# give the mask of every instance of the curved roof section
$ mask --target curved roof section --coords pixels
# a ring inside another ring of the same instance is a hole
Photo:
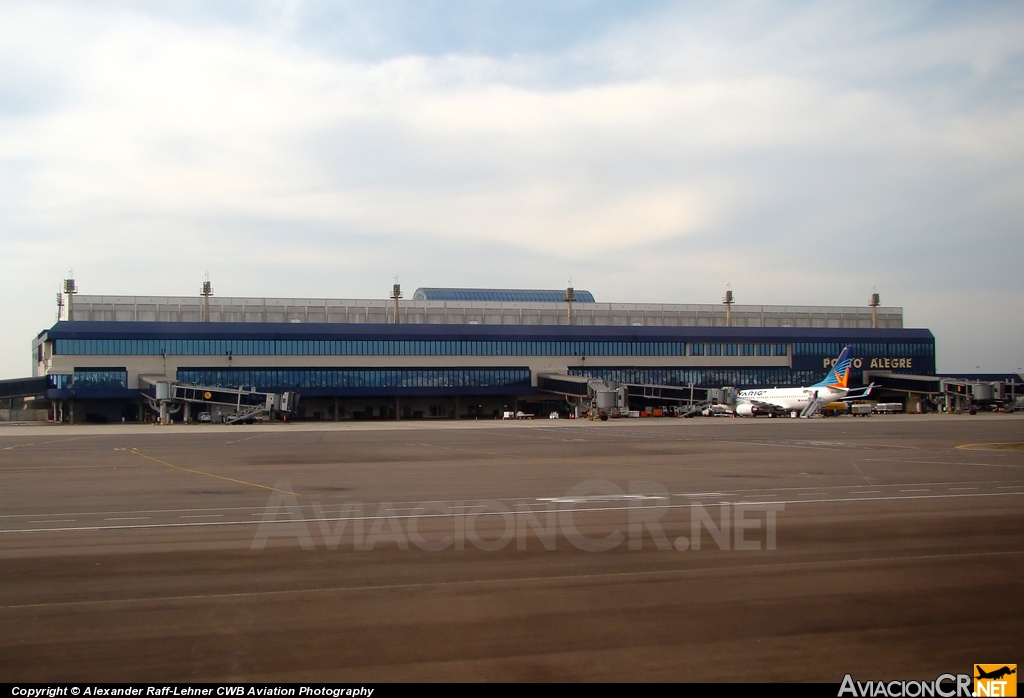
[[[413,300],[444,301],[493,301],[516,302],[548,302],[559,303],[565,301],[565,290],[505,289],[443,288],[419,288],[414,293]],[[576,303],[596,303],[594,296],[588,291],[575,289]]]

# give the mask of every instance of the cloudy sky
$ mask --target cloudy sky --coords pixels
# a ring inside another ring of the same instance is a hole
[[[941,371],[1015,370],[1024,358],[1024,3],[885,2],[460,2],[250,2],[0,1],[0,379],[30,375],[30,339],[55,321],[55,293],[72,267],[82,294],[196,295],[208,271],[218,296],[383,298],[397,275],[408,295],[418,286],[563,288],[569,280],[608,302],[718,303],[728,282],[742,304],[864,305],[875,288],[886,305],[903,306],[906,325],[933,329]]]

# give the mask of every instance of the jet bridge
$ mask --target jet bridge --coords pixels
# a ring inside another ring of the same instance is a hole
[[[942,409],[950,413],[975,412],[979,409],[1000,409],[1010,411],[1024,407],[1022,385],[1017,375],[1009,375],[1003,380],[986,380],[968,376],[921,376],[878,371],[864,371],[865,379],[877,384],[880,401],[892,400],[906,405],[907,411],[919,411],[929,409]]]
[[[678,407],[678,415],[687,417],[699,414],[713,405],[732,405],[735,400],[732,388],[712,388],[693,385],[677,386],[619,383],[584,377],[561,374],[540,374],[538,378],[538,391],[564,396],[567,401],[579,404],[591,403],[599,410],[617,408],[621,411],[626,411],[631,397],[647,403],[666,404],[675,403]]]
[[[631,398],[639,398],[645,402],[662,404],[673,403],[677,404],[677,415],[684,417],[690,417],[700,414],[716,405],[732,406],[736,400],[732,388],[722,388],[704,387],[691,384],[684,386],[676,386],[641,384],[624,384]]]
[[[148,405],[158,414],[161,423],[168,423],[171,415],[183,411],[183,419],[187,422],[191,421],[193,409],[197,412],[208,412],[210,407],[222,407],[232,410],[223,417],[223,422],[229,424],[250,422],[278,416],[285,417],[296,410],[300,394],[294,392],[274,393],[259,391],[242,386],[235,388],[187,384],[171,380],[164,376],[140,376],[140,387]]]
[[[47,376],[34,377],[4,380],[0,380],[0,399],[43,396],[51,386]]]
[[[626,390],[617,383],[610,383],[600,379],[562,374],[539,374],[537,383],[538,391],[561,396],[571,405],[589,409],[592,416],[597,414],[616,415],[627,410]]]

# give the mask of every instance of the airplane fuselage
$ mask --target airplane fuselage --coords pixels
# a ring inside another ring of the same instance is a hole
[[[821,381],[810,386],[795,388],[751,389],[739,391],[737,397],[736,414],[740,416],[755,416],[759,414],[785,414],[809,416],[821,405],[838,400],[849,399],[850,393],[848,382],[852,358],[852,347],[847,345],[833,364],[831,369]],[[871,385],[864,392],[864,396],[870,391]],[[812,407],[816,401],[819,405]]]
[[[759,405],[771,405],[780,412],[800,412],[814,399],[830,402],[845,397],[848,391],[844,389],[837,389],[826,387],[801,387],[794,388],[753,389],[740,391],[737,396],[740,405],[746,404],[752,406],[754,410],[764,412],[764,410],[758,410]]]

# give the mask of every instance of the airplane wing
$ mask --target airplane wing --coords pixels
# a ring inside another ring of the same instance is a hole
[[[778,405],[774,403],[760,401],[755,399],[744,398],[744,401],[755,407],[760,412],[766,414],[770,413],[783,414],[788,414],[788,412]]]
[[[854,389],[849,391],[845,396],[834,399],[838,402],[845,402],[862,399],[866,399],[870,394],[872,390],[876,387],[874,383],[871,384],[863,388]]]

